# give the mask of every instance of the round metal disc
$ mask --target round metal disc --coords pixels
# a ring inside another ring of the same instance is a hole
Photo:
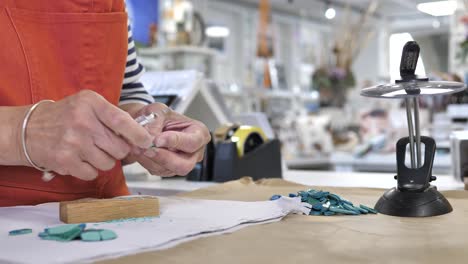
[[[412,81],[408,82],[404,82],[392,84],[384,84],[362,89],[361,92],[361,96],[381,98],[404,98],[420,96],[429,96],[447,94],[455,93],[460,92],[466,89],[465,84],[460,82],[438,81]]]

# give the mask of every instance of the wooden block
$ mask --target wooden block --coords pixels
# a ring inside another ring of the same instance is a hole
[[[147,217],[154,217],[159,215],[159,201],[157,197],[147,196],[129,196],[127,197],[118,197],[110,199],[83,199],[72,201],[60,202],[60,220],[65,223],[76,223],[99,222],[128,218]]]

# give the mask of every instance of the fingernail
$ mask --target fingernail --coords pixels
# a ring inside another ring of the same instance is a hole
[[[153,158],[156,156],[156,149],[149,149],[145,151],[144,154],[146,157]]]
[[[166,143],[166,139],[162,138],[163,139],[158,139],[156,143],[156,146],[159,147],[163,147],[165,146],[167,142]]]

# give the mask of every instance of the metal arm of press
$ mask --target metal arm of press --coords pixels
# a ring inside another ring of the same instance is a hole
[[[420,132],[419,109],[419,103],[417,95],[421,92],[417,84],[418,81],[426,81],[429,79],[418,79],[415,72],[420,51],[419,45],[415,42],[409,42],[404,45],[400,65],[400,74],[402,79],[395,82],[404,82],[408,85],[405,88],[406,93],[410,95],[416,95],[413,97],[407,97],[405,100],[408,126],[410,143],[410,150],[411,168],[418,168],[422,166],[421,161],[421,137]],[[414,111],[414,119],[412,113]]]

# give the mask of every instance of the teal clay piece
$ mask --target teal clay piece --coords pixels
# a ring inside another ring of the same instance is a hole
[[[302,190],[298,191],[296,195],[291,193],[287,196],[292,197],[301,197],[301,202],[305,202],[311,205],[312,208],[309,215],[319,216],[320,215],[329,216],[341,214],[342,215],[358,215],[371,213],[372,214],[377,214],[377,211],[375,209],[362,205],[356,206],[351,202],[342,198],[339,195],[325,191],[319,190],[310,189],[306,191]],[[276,194],[271,197],[271,200],[279,199],[281,195]]]
[[[360,208],[367,210],[369,213],[376,214],[378,213],[375,209],[368,207],[364,205],[360,205]]]
[[[110,230],[102,229],[91,229],[85,231],[81,233],[81,240],[84,241],[92,242],[99,241],[114,240],[112,239],[118,238],[117,237],[116,233]]]
[[[343,209],[338,207],[330,207],[329,210],[330,211],[337,213],[339,213],[347,215],[359,215],[359,213],[355,212],[355,211]]]
[[[318,216],[322,214],[320,211],[317,211],[311,210],[309,214],[309,215],[313,215]]]
[[[352,205],[348,205],[350,204],[343,203],[342,206],[344,209],[355,212],[358,214],[360,214],[361,213],[359,209],[355,209],[357,208]]]
[[[117,238],[117,234],[111,230],[103,230],[100,232],[101,238],[101,240],[105,241],[108,240],[112,240]]]
[[[101,239],[101,238],[100,234],[98,230],[88,230],[81,233],[80,237],[82,241],[100,241]]]
[[[57,235],[66,236],[71,233],[73,233],[77,230],[80,230],[85,228],[85,224],[66,224],[68,225],[55,226],[57,227],[46,228],[45,231],[47,233],[50,235]]]
[[[74,240],[75,238],[79,237],[81,233],[82,233],[86,226],[85,224],[67,224],[69,225],[64,225],[48,228],[45,229],[44,232],[39,233],[39,237],[40,237],[45,240],[49,240],[60,241],[62,242]]]
[[[9,235],[12,236],[23,235],[32,233],[32,229],[28,228],[23,228],[25,229],[20,229],[9,231]]]
[[[369,211],[360,207],[353,206],[354,208],[358,210],[361,214],[368,214],[369,212]]]

